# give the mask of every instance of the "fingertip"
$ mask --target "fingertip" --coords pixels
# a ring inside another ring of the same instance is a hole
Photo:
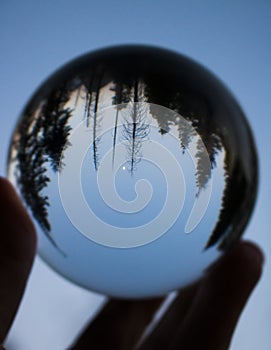
[[[251,241],[243,241],[239,240],[241,241],[236,242],[234,246],[228,251],[217,261],[209,268],[205,271],[207,276],[212,273],[213,273],[224,268],[240,274],[240,270],[250,271],[254,273],[257,278],[261,273],[265,258],[263,253],[260,247],[255,243]]]
[[[243,258],[249,262],[252,262],[258,266],[262,267],[265,259],[264,254],[261,248],[255,243],[251,241],[240,241],[239,246],[239,251],[240,249],[242,256],[243,254]]]
[[[251,241],[239,241],[232,249],[226,257],[225,263],[235,276],[241,280],[249,282],[253,284],[257,283],[261,275],[264,262],[264,255],[260,247],[255,243]]]

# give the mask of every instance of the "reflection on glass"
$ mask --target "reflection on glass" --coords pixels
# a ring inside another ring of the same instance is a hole
[[[55,74],[38,91],[24,110],[13,136],[9,155],[8,172],[39,227],[39,253],[54,268],[67,277],[80,284],[99,291],[118,296],[145,296],[163,293],[192,281],[241,235],[250,215],[254,203],[257,183],[257,159],[251,134],[242,112],[236,102],[220,82],[202,67],[179,55],[160,49],[134,46],[102,50],[79,59]]]

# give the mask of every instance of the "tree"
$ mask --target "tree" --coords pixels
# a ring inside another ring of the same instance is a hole
[[[115,92],[114,96],[112,98],[112,104],[115,105],[116,111],[115,122],[113,136],[113,150],[112,163],[112,167],[114,166],[115,154],[117,135],[119,112],[123,109],[127,107],[127,105],[131,100],[131,87],[124,84],[125,83],[115,81],[113,86],[110,90]]]
[[[41,127],[42,135],[39,141],[44,148],[44,152],[48,157],[51,163],[52,170],[56,172],[60,170],[63,166],[63,153],[70,144],[68,140],[69,135],[71,131],[71,127],[67,124],[72,115],[73,111],[69,108],[64,107],[65,103],[69,100],[69,96],[67,91],[64,86],[60,88],[52,92],[49,97],[47,101],[42,108],[39,118],[41,119]]]
[[[103,76],[103,72],[98,68],[92,75],[83,77],[82,81],[86,92],[85,97],[85,114],[84,118],[86,119],[86,124],[87,128],[91,128],[90,121],[91,115],[93,118],[92,135],[93,139],[92,143],[93,149],[93,158],[95,170],[97,170],[99,162],[98,155],[98,145],[99,139],[97,136],[98,121],[99,99],[101,87]]]
[[[16,162],[16,170],[15,175],[21,194],[30,210],[52,244],[62,253],[51,234],[51,227],[48,216],[48,208],[50,205],[49,197],[43,193],[51,180],[47,174],[48,162],[54,172],[60,171],[63,165],[61,159],[63,151],[69,146],[68,138],[71,129],[68,122],[72,115],[72,110],[64,107],[65,103],[69,100],[69,92],[64,85],[53,91],[50,95],[47,100],[40,102],[36,110],[32,110],[28,109],[23,116],[15,132],[16,140],[13,145],[15,152],[15,157],[11,160]]]
[[[142,157],[142,141],[148,137],[149,131],[149,126],[147,122],[146,124],[147,106],[143,103],[137,103],[140,102],[144,102],[145,97],[144,94],[144,84],[138,80],[135,80],[131,90],[132,94],[131,96],[132,104],[127,106],[126,118],[123,127],[123,137],[127,142],[126,148],[128,157],[127,156],[127,161],[131,175],[134,172],[136,165],[141,161]]]

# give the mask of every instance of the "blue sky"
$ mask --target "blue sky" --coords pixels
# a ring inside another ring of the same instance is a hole
[[[245,235],[256,241],[265,249],[266,261],[264,275],[242,316],[230,350],[245,349],[254,349],[269,350],[271,345],[271,279],[269,258],[271,254],[271,240],[269,232],[270,218],[270,179],[271,160],[270,153],[271,103],[271,26],[270,22],[271,4],[269,0],[203,1],[101,1],[93,2],[80,0],[76,1],[27,1],[1,0],[0,5],[0,98],[1,102],[0,157],[0,172],[5,175],[5,164],[7,149],[11,133],[21,109],[39,84],[50,74],[64,63],[85,52],[108,45],[124,43],[143,43],[157,45],[176,50],[197,60],[209,68],[229,86],[241,104],[246,113],[255,135],[260,158],[260,168],[261,172],[259,194],[256,209]],[[37,258],[26,295],[8,341],[11,349],[64,349],[97,307],[103,298],[72,285],[54,273]],[[44,340],[42,344],[36,345],[41,336]]]

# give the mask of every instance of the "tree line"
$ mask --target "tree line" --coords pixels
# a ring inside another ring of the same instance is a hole
[[[162,135],[169,133],[173,127],[178,131],[180,150],[186,152],[195,135],[190,130],[195,130],[204,143],[197,142],[195,178],[199,196],[200,191],[206,187],[212,175],[212,171],[216,166],[216,156],[224,150],[226,155],[224,163],[225,186],[218,220],[205,247],[207,249],[220,242],[220,248],[224,250],[229,239],[225,234],[235,208],[241,204],[242,196],[240,192],[245,191],[244,179],[239,177],[241,173],[236,164],[232,171],[232,161],[227,142],[213,112],[208,104],[201,96],[185,91],[181,91],[175,86],[168,86],[164,89],[159,88],[155,82],[145,80],[139,76],[121,76],[109,79],[102,69],[97,69],[94,74],[90,75],[77,76],[72,82],[66,82],[51,91],[49,95],[36,106],[31,106],[27,108],[17,128],[12,146],[14,157],[13,161],[17,163],[16,177],[21,193],[27,205],[51,242],[56,245],[51,233],[51,228],[48,216],[48,209],[50,201],[44,190],[48,185],[50,181],[47,171],[48,164],[52,171],[56,173],[61,171],[65,165],[65,160],[62,155],[67,147],[72,147],[69,138],[71,131],[70,120],[76,111],[79,100],[84,102],[84,113],[83,117],[87,129],[91,130],[94,169],[98,170],[99,164],[99,140],[98,136],[99,120],[99,110],[101,103],[101,91],[110,80],[111,103],[115,108],[115,125],[113,130],[112,145],[113,155],[112,160],[114,164],[118,130],[118,121],[121,109],[126,108],[125,119],[122,129],[122,137],[126,142],[128,161],[131,173],[135,170],[142,157],[142,143],[149,135],[149,126],[145,119],[146,113],[144,105],[136,102],[146,102],[150,104],[149,112],[158,124],[158,132]],[[162,115],[155,109],[160,105],[166,107],[174,112],[167,115]],[[71,109],[69,102],[73,93],[76,93],[75,105]],[[211,166],[206,166],[206,148]],[[230,204],[235,200],[235,206]],[[184,124],[182,117],[186,120]]]

